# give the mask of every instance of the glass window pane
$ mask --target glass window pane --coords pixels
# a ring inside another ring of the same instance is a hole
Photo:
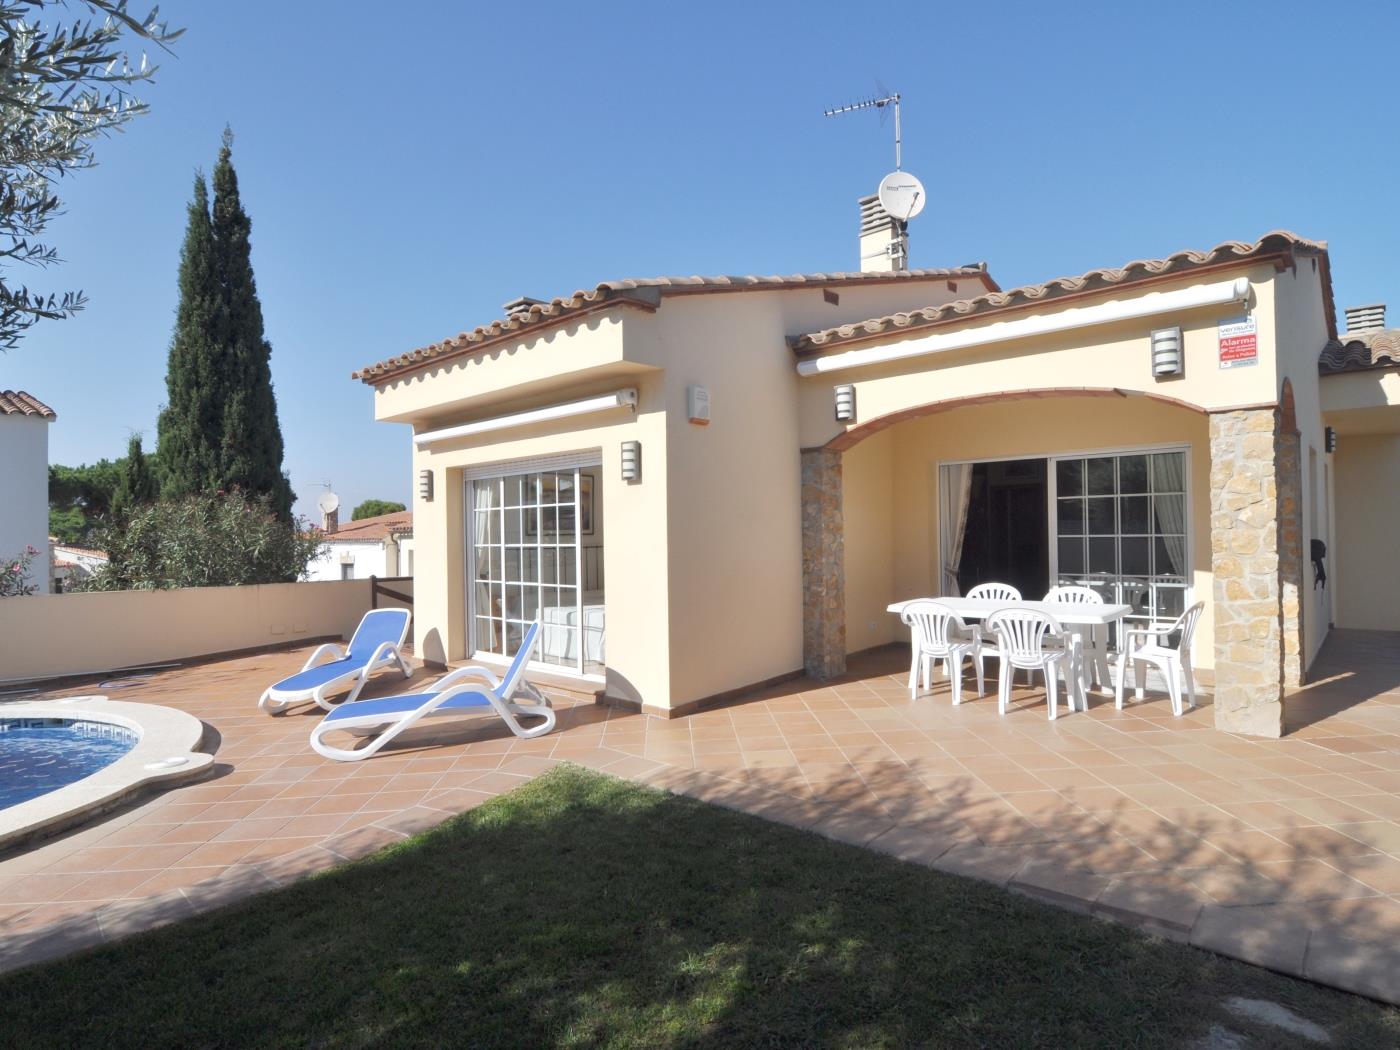
[[[1084,494],[1083,481],[1084,464],[1082,460],[1059,460],[1056,465],[1056,478],[1057,492],[1059,496],[1075,496]]]
[[[522,619],[533,621],[540,615],[539,588],[531,586],[527,586],[522,589]]]
[[[1161,577],[1170,577],[1183,580],[1184,565],[1179,563],[1184,562],[1185,537],[1154,537],[1154,575]]]
[[[557,485],[558,503],[563,504],[570,504],[574,502],[576,497],[576,488],[574,476],[572,472],[557,474]]]
[[[506,547],[504,553],[504,579],[508,582],[519,582],[521,578],[521,547]]]
[[[1057,515],[1058,531],[1060,535],[1082,535],[1084,531],[1084,500],[1077,499],[1058,499]]]
[[[1121,565],[1121,573],[1126,576],[1147,576],[1151,574],[1150,555],[1150,540],[1146,537],[1125,537],[1120,541]]]
[[[1073,539],[1060,539],[1058,545],[1058,571],[1061,576],[1077,577],[1085,571],[1084,540],[1075,538]]]
[[[572,610],[576,609],[578,598],[578,594],[577,589],[573,587],[562,586],[558,588],[558,603],[560,607]]]
[[[511,476],[503,479],[504,487],[503,507],[521,507],[521,488],[522,478],[518,476]]]
[[[1113,457],[1102,457],[1087,460],[1087,491],[1089,495],[1110,495],[1115,492],[1114,461]]]
[[[558,523],[560,511],[552,507],[542,511],[543,519],[543,537],[551,541],[557,541],[559,529]]]
[[[1117,571],[1116,560],[1116,541],[1111,537],[1105,538],[1092,538],[1088,539],[1089,559],[1089,572],[1095,574],[1112,574]]]
[[[542,505],[550,505],[556,503],[558,494],[557,487],[556,475],[552,474],[541,475],[540,482],[540,497]]]
[[[490,564],[489,579],[498,581],[503,579],[503,575],[502,552],[500,547],[494,546],[490,549]]]
[[[1147,457],[1143,455],[1129,455],[1119,457],[1119,493],[1146,493],[1148,489],[1148,472]]]
[[[1087,499],[1087,530],[1090,535],[1112,535],[1116,532],[1115,509],[1115,500],[1109,497]]]
[[[494,617],[500,618],[503,614],[503,588],[501,584],[497,583],[492,583],[489,588],[490,598],[490,614]]]
[[[1184,492],[1184,452],[1171,452],[1152,455],[1152,473],[1153,491],[1158,492]]]
[[[555,547],[550,546],[542,548],[541,555],[541,581],[546,584],[553,584],[558,582],[558,553]]]
[[[522,574],[521,578],[523,582],[530,583],[539,582],[539,552],[537,548],[528,547],[523,550]]]
[[[1146,534],[1150,532],[1150,499],[1145,496],[1126,496],[1119,501],[1120,525],[1121,532],[1126,535],[1133,534]]]
[[[504,530],[503,541],[510,543],[519,543],[522,538],[521,512],[517,509],[505,509],[504,514]]]
[[[1185,495],[1159,496],[1153,498],[1154,526],[1152,531],[1165,534],[1184,534],[1186,530],[1185,525]]]
[[[531,474],[525,477],[523,488],[523,505],[536,505],[540,502],[541,476],[537,474]]]
[[[1158,587],[1154,589],[1156,593],[1158,616],[1163,619],[1174,619],[1182,614],[1185,608],[1185,589],[1174,587]]]
[[[574,549],[562,547],[559,549],[560,555],[559,579],[562,584],[577,584],[577,566],[576,561],[577,553]]]
[[[525,629],[524,625],[519,624],[505,623],[504,628],[505,640],[504,655],[513,656],[522,642]]]
[[[541,511],[536,508],[530,508],[522,511],[523,533],[525,541],[533,543],[539,538],[539,528]]]

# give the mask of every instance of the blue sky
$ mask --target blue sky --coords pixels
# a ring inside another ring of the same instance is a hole
[[[1272,3],[893,5],[752,3],[568,5],[326,2],[217,4],[167,0],[162,14],[189,29],[146,93],[153,112],[99,148],[99,165],[59,187],[68,211],[49,230],[66,261],[52,272],[22,274],[33,287],[83,287],[92,303],[79,318],[40,326],[0,362],[0,388],[24,388],[57,407],[50,458],[66,464],[120,455],[132,430],[154,441],[176,294],[176,266],[193,172],[212,168],[224,122],[232,124],[287,451],[285,465],[305,514],[327,478],[350,507],[368,496],[407,500],[411,485],[407,428],[373,422],[371,390],[348,378],[353,368],[490,321],[516,295],[555,296],[611,278],[665,274],[786,273],[856,269],[857,200],[892,166],[892,129],[869,112],[825,120],[820,111],[884,85],[903,94],[904,166],[926,183],[930,205],[911,228],[913,266],[987,261],[1004,287],[1286,228],[1330,241],[1338,306],[1400,298],[1397,87],[1392,71],[1400,5]]]

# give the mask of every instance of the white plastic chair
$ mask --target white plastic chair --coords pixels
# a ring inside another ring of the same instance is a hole
[[[991,582],[977,585],[969,590],[966,597],[970,599],[979,599],[1006,602],[1018,602],[1022,600],[1022,593],[1015,587],[1005,583]],[[999,658],[999,650],[995,639],[983,631],[981,648],[984,657]],[[1001,666],[998,672],[998,679],[1009,676],[1014,677],[1014,673]],[[1031,675],[1027,673],[1027,682],[1031,682]]]
[[[997,639],[1003,673],[999,679],[999,712],[1004,715],[1009,703],[1012,677],[1015,667],[1044,674],[1050,720],[1057,719],[1058,695],[1057,674],[1063,674],[1070,711],[1074,711],[1080,680],[1079,656],[1080,642],[1079,637],[1066,631],[1052,615],[1030,609],[1012,607],[994,611],[984,622],[984,628]],[[1081,708],[1087,710],[1087,701],[1081,701]]]
[[[964,659],[971,657],[975,667],[979,697],[985,693],[985,682],[981,631],[976,627],[969,627],[955,611],[939,602],[931,600],[919,600],[907,604],[901,614],[901,620],[911,628],[912,657],[909,683],[912,699],[917,699],[920,669],[924,688],[932,689],[932,665],[935,660],[944,660],[954,705],[961,704],[962,667]]]
[[[1174,716],[1184,715],[1181,684],[1184,677],[1189,707],[1195,707],[1196,693],[1191,662],[1191,651],[1195,630],[1205,603],[1198,602],[1186,610],[1172,624],[1125,630],[1122,651],[1119,655],[1115,702],[1118,709],[1123,707],[1124,682],[1130,663],[1133,674],[1135,697],[1140,701],[1144,696],[1145,664],[1154,664],[1165,677]],[[1166,645],[1166,638],[1179,631],[1180,637],[1176,648]]]
[[[1023,600],[1019,590],[1013,586],[996,582],[977,585],[970,589],[966,596],[970,599],[983,599],[1014,602]]]
[[[1091,684],[1107,692],[1111,682],[1108,655],[1107,625],[1102,628],[1090,625],[1071,625],[1067,628],[1082,638],[1084,659],[1081,663],[1082,687],[1087,691]],[[1104,602],[1102,595],[1091,587],[1076,585],[1059,585],[1047,592],[1044,600],[1048,602],[1060,602],[1068,604],[1102,606]]]

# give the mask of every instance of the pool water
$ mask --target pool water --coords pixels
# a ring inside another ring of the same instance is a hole
[[[69,719],[0,718],[0,810],[29,800],[85,778],[111,764],[135,747],[139,736],[134,731],[107,723]]]

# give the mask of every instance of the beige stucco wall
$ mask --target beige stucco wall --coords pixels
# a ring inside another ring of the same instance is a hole
[[[1335,528],[1336,543],[1329,546],[1332,582],[1336,592],[1336,622],[1338,627],[1400,631],[1400,559],[1393,556],[1397,523],[1400,519],[1400,434],[1358,434],[1344,437],[1334,458]]]
[[[1252,281],[1252,311],[1258,319],[1259,365],[1221,370],[1218,364],[1218,322],[1241,312],[1238,306],[1212,307],[921,356],[806,378],[801,381],[801,440],[803,447],[822,446],[842,431],[832,416],[833,387],[845,383],[856,385],[858,425],[917,406],[1002,391],[1056,389],[1071,386],[1150,392],[1211,410],[1275,402],[1278,376],[1271,350],[1275,339],[1274,268],[1266,263],[1229,274],[1215,273],[1160,285],[1134,294],[1108,294],[1091,302],[1128,301],[1154,292],[1182,289],[1244,275]],[[1150,368],[1150,331],[1177,323],[1183,328],[1185,371],[1180,378],[1153,380]],[[996,323],[985,319],[939,331],[973,330]],[[912,335],[880,345],[918,345],[920,336]],[[1034,315],[1052,315],[1082,302],[1055,308],[1053,302]]]
[[[1309,664],[1320,649],[1333,618],[1331,590],[1313,589],[1311,564],[1308,558],[1311,537],[1319,537],[1333,548],[1326,495],[1323,484],[1329,457],[1325,451],[1321,385],[1318,374],[1318,355],[1329,339],[1319,263],[1314,259],[1300,258],[1295,267],[1277,275],[1274,284],[1278,383],[1280,388],[1286,377],[1292,386],[1301,448],[1303,536],[1302,550],[1305,561],[1302,584],[1303,595],[1304,665]]]
[[[847,653],[853,653],[897,640],[903,633],[898,621],[885,610],[895,589],[894,524],[895,502],[895,456],[896,428],[879,433],[842,454],[842,461]]]
[[[1210,473],[1208,420],[1204,414],[1142,398],[1065,397],[964,407],[902,422],[846,451],[842,469],[847,495],[846,543],[848,644],[852,651],[904,637],[895,618],[884,609],[892,601],[942,593],[938,576],[937,468],[941,462],[1032,457],[1145,447],[1189,446],[1189,560],[1192,567],[1192,599],[1207,602],[1195,654],[1198,667],[1213,668],[1211,639],[1213,631],[1209,477]],[[853,492],[871,500],[857,516],[849,513]],[[877,499],[882,492],[894,497],[881,506]]]
[[[0,601],[0,681],[58,677],[173,661],[321,637],[348,637],[370,606],[370,581],[357,580],[168,590],[39,595]],[[266,683],[248,682],[250,713]]]
[[[415,502],[415,638],[420,656],[440,663],[467,658],[464,470],[469,467],[497,463],[508,474],[512,463],[526,458],[595,451],[600,459],[599,482],[607,493],[601,507],[607,539],[604,556],[608,626],[608,692],[626,699],[647,699],[668,694],[670,671],[664,614],[669,586],[665,539],[667,476],[665,392],[660,374],[653,370],[632,378],[640,396],[636,412],[621,409],[432,445],[414,452]],[[620,481],[620,444],[627,439],[642,442],[642,482],[632,485]],[[424,468],[434,472],[434,499],[426,503],[418,493],[417,475]],[[581,399],[616,387],[576,389],[573,396]]]
[[[630,386],[638,387],[641,399],[635,417],[617,412],[534,425],[435,445],[413,454],[415,494],[419,470],[433,470],[436,498],[428,504],[415,495],[416,640],[421,656],[448,662],[467,657],[462,470],[471,466],[596,448],[603,463],[608,694],[659,708],[674,707],[801,668],[801,555],[797,378],[784,337],[823,326],[976,294],[983,288],[978,279],[842,287],[833,305],[820,289],[667,296],[656,313],[620,307],[542,335],[385,384],[376,391],[376,418],[432,429]],[[620,442],[634,438],[643,442],[643,479],[627,486],[619,480]],[[687,422],[686,387],[701,384],[711,395],[712,422],[703,428]]]

